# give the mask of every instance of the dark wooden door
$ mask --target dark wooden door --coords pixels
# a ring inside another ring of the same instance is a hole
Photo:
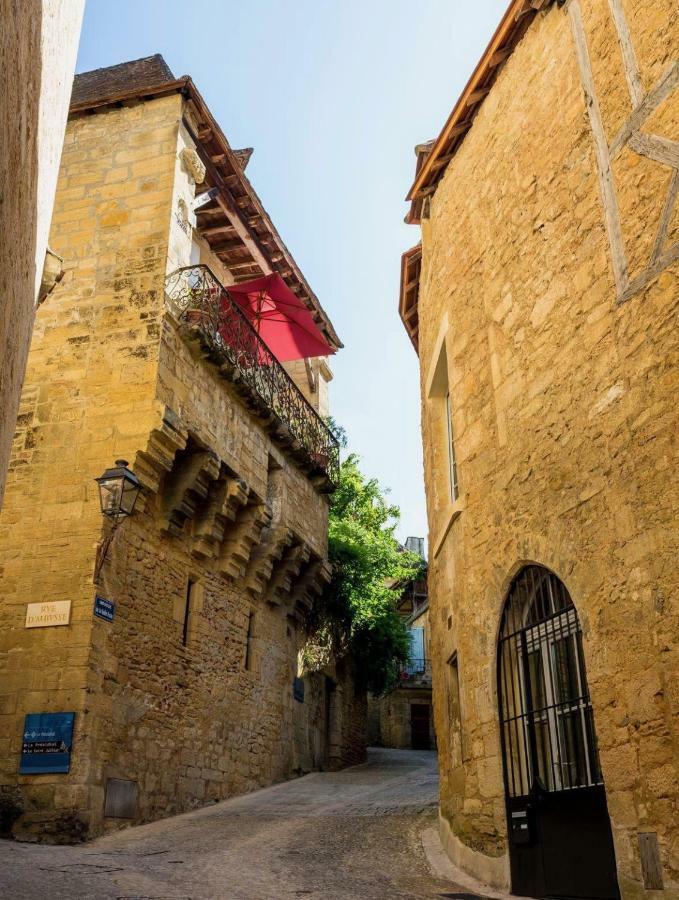
[[[499,645],[498,684],[513,894],[542,898],[586,898],[590,900],[619,900],[613,842],[596,742],[593,711],[588,690],[579,617],[566,588],[553,573],[538,566],[529,566],[515,579],[505,607]]]
[[[428,750],[431,748],[430,735],[430,707],[426,704],[417,704],[413,703],[410,708],[411,724],[411,745],[412,749]]]

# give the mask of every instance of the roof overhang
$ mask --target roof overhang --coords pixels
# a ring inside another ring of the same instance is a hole
[[[485,51],[438,137],[430,145],[421,145],[416,149],[418,160],[415,179],[406,198],[412,203],[406,222],[413,224],[420,222],[423,200],[433,195],[447,167],[470,128],[474,118],[490,90],[501,68],[511,54],[536,14],[556,0],[512,0]]]
[[[422,245],[418,244],[402,254],[401,261],[401,272],[399,310],[400,317],[415,349],[418,354],[418,331],[419,327],[418,314],[418,301],[422,253]]]
[[[338,349],[343,346],[330,320],[274,226],[244,171],[249,155],[242,151],[232,149],[191,78],[184,77],[153,84],[140,85],[70,105],[70,117],[96,113],[103,110],[151,100],[175,93],[181,94],[186,100],[184,123],[206,168],[205,183],[201,185],[201,192],[215,186],[218,190],[215,198],[197,211],[197,230],[208,242],[211,248],[238,282],[277,272],[289,287],[309,309],[316,323],[333,347]]]

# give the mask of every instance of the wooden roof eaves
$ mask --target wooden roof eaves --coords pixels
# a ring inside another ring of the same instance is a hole
[[[250,241],[256,254],[262,253],[269,263],[269,271],[273,272],[277,270],[270,259],[271,255],[281,254],[298,283],[308,298],[310,310],[320,318],[320,327],[334,346],[339,350],[343,345],[329,318],[273,224],[228,142],[222,130],[212,115],[202,96],[188,75],[172,81],[165,81],[159,84],[138,86],[98,98],[71,105],[68,117],[97,112],[101,108],[122,105],[133,100],[145,101],[178,92],[193,102],[202,119],[208,123],[212,135],[219,145],[231,174],[237,177],[255,210],[257,218],[262,221],[276,248],[273,254],[264,248],[239,208],[230,191],[226,194],[227,189],[221,176],[219,187],[223,207],[229,216],[238,216],[250,235]],[[196,139],[199,144],[201,139],[196,135]]]
[[[239,162],[235,152],[231,147],[221,128],[212,115],[205,101],[193,82],[187,78],[187,93],[203,120],[208,123],[212,138],[219,146],[223,159],[223,164],[230,170],[229,174],[237,178],[254,209],[256,217],[260,218],[275,246],[273,253],[264,248],[253,231],[253,238],[269,259],[271,272],[278,271],[270,257],[279,253],[308,297],[310,311],[320,316],[322,329],[335,347],[339,350],[343,345],[328,316],[272,222],[261,201]],[[200,136],[196,135],[197,140],[200,144]]]
[[[510,55],[536,14],[555,0],[511,0],[509,6],[463,91],[429,153],[424,160],[405,199],[414,204],[420,199],[434,192],[448,165],[471,126],[475,115],[491,89],[499,70]],[[405,221],[417,224],[419,218],[413,209]]]
[[[412,279],[410,277],[412,266],[421,264],[422,247],[420,243],[401,254],[401,270],[399,308],[399,314],[406,331],[416,351],[419,355],[418,333],[419,327],[417,312],[417,307],[419,288],[419,278],[417,284],[411,286]]]
[[[110,94],[96,99],[86,100],[76,104],[72,104],[69,108],[69,117],[95,111],[100,108],[108,106],[114,106],[135,99],[143,100],[152,99],[173,93],[183,93],[190,79],[187,75],[182,78],[164,82],[154,85],[139,86]]]

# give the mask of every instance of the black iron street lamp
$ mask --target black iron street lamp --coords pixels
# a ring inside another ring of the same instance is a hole
[[[102,514],[112,521],[112,526],[98,548],[95,564],[94,581],[98,581],[100,573],[118,526],[123,520],[132,514],[141,489],[140,483],[137,477],[129,468],[126,460],[117,459],[114,467],[109,468],[99,477],[95,479],[98,484]]]
[[[115,466],[107,469],[101,476],[95,479],[99,487],[100,501],[102,514],[117,521],[132,514],[141,488],[138,478],[129,468],[126,460],[120,459],[115,461]]]

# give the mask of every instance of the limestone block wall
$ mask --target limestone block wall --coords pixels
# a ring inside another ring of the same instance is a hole
[[[385,696],[377,698],[369,698],[369,713],[372,717],[371,739],[381,746],[399,749],[408,749],[412,747],[411,715],[411,704],[432,706],[432,691],[427,689],[398,688]],[[436,745],[436,739],[433,716],[430,716],[430,744],[433,749]]]
[[[42,274],[84,4],[84,0],[30,0],[20,6],[7,0],[3,0],[0,10],[3,26],[0,42],[0,67],[3,73],[4,98],[0,112],[0,194],[2,198],[0,225],[4,237],[0,247],[0,270],[2,274],[2,304],[0,310],[0,503],[1,506],[34,315],[35,304]]]
[[[319,357],[306,360],[297,360],[286,362],[283,366],[312,407],[324,418],[329,414],[329,383],[332,379],[332,373],[325,357]]]
[[[158,405],[176,413],[185,428],[212,451],[242,479],[260,500],[265,501],[269,491],[275,523],[290,529],[318,554],[326,555],[328,497],[318,493],[303,472],[279,452],[259,420],[250,413],[227,381],[218,374],[217,368],[200,357],[198,348],[188,346],[169,314],[164,320],[161,333],[157,394]],[[279,473],[270,478],[269,473],[272,466]]]
[[[116,602],[114,623],[94,623],[89,727],[93,732],[90,748],[92,781],[96,784],[90,824],[91,832],[127,824],[118,818],[104,818],[104,796],[109,778],[136,783],[139,798],[133,821],[153,819],[241,793],[329,764],[325,675],[307,677],[303,703],[293,698],[293,679],[298,675],[297,658],[305,636],[286,608],[272,603],[248,589],[248,578],[226,579],[212,560],[202,560],[193,555],[190,529],[179,535],[163,534],[160,504],[148,503],[146,511],[121,525],[103,571],[98,591]],[[195,584],[187,616],[186,601],[189,578]]]
[[[329,725],[329,768],[339,769],[365,762],[367,747],[367,695],[365,689],[360,686],[355,679],[353,667],[349,659],[343,659],[336,662],[333,670],[334,682],[329,701],[328,717]]]
[[[657,832],[667,896],[679,891],[677,796],[677,578],[676,483],[678,262],[677,167],[648,157],[644,144],[626,134],[635,125],[674,142],[679,136],[677,65],[679,21],[666,0],[573,0],[563,8],[553,6],[537,17],[505,65],[431,200],[430,218],[423,222],[423,261],[419,306],[425,470],[432,559],[429,570],[436,722],[441,762],[441,813],[464,848],[468,867],[502,882],[507,841],[496,689],[496,651],[500,615],[512,576],[528,561],[547,565],[564,581],[578,609],[623,896],[644,897],[637,833]],[[442,358],[451,397],[460,497],[451,503],[436,370]],[[456,651],[465,754],[453,753],[449,666],[446,662]],[[622,9],[629,30],[617,32],[611,12]],[[645,106],[630,125],[633,107],[644,99]],[[611,182],[604,164],[610,143]],[[630,71],[630,45],[638,71]]]
[[[136,447],[143,446],[157,417],[153,407],[172,178],[179,98],[169,97],[150,107],[128,108],[68,122],[50,241],[64,250],[66,277],[38,312],[23,391],[0,530],[0,690],[2,694],[2,782],[22,785],[36,807],[66,812],[88,802],[89,781],[86,716],[93,601],[92,572],[102,522],[94,478],[119,455],[133,460]],[[61,776],[16,776],[25,712],[76,711],[76,739],[84,749],[74,757],[69,783]],[[46,600],[71,600],[70,626],[57,628],[24,629],[27,602]]]

